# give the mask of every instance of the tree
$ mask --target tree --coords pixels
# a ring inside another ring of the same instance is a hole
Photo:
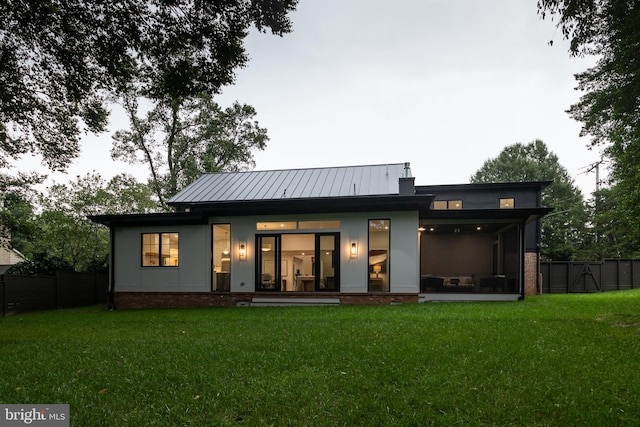
[[[543,19],[549,17],[556,19],[564,37],[570,41],[570,55],[597,55],[597,61],[594,67],[576,75],[578,87],[585,94],[568,111],[573,118],[582,123],[581,136],[592,136],[592,146],[604,146],[604,153],[610,160],[610,182],[613,191],[608,196],[615,196],[618,215],[626,215],[619,219],[630,227],[624,237],[628,245],[640,247],[640,161],[640,7],[639,1],[617,0],[538,0],[538,10]]]
[[[565,168],[560,164],[557,156],[548,150],[543,141],[537,140],[526,145],[518,143],[505,147],[496,158],[487,160],[483,165],[471,178],[471,182],[478,183],[539,181],[552,180],[554,182],[542,191],[542,206],[554,208],[554,212],[542,220],[542,256],[547,259],[554,260],[571,260],[579,249],[586,220],[586,215],[582,195]]]
[[[609,188],[605,188],[593,193],[593,198],[587,205],[592,223],[593,231],[591,234],[591,241],[586,247],[584,259],[588,259],[599,260],[607,258],[619,258],[622,254],[620,243],[624,240],[624,226],[621,222],[621,219],[616,211],[617,206],[616,197],[613,190]]]
[[[157,205],[151,198],[151,190],[143,184],[136,183],[133,177],[125,175],[119,175],[106,182],[96,173],[82,177],[78,176],[75,182],[64,184],[54,184],[47,188],[46,195],[41,195],[38,205],[39,211],[30,220],[32,225],[30,238],[32,243],[24,253],[30,259],[37,260],[40,270],[49,263],[59,265],[61,261],[76,271],[89,271],[106,267],[108,259],[108,229],[89,220],[88,215],[119,213],[144,213],[153,211]]]
[[[243,42],[252,25],[259,31],[281,35],[292,31],[288,13],[296,9],[297,0],[239,0],[217,1],[171,0],[131,0],[124,2],[105,0],[28,0],[24,1],[6,0],[0,3],[0,168],[27,152],[40,154],[51,169],[63,169],[78,152],[79,137],[83,130],[94,132],[106,130],[108,112],[107,107],[110,96],[118,97],[132,89],[153,100],[168,100],[188,98],[201,93],[216,94],[222,86],[233,83],[235,70],[248,62]]]
[[[617,186],[601,189],[593,194],[593,198],[589,204],[592,231],[590,244],[585,244],[583,259],[599,260],[610,258],[637,258],[640,254],[640,243],[636,240],[637,234],[632,231],[635,226],[633,214],[625,210],[626,206],[619,202],[626,196],[620,193],[621,188]]]
[[[0,247],[11,248],[15,249],[23,253],[27,252],[31,244],[31,237],[34,233],[33,224],[31,220],[34,215],[34,207],[32,203],[20,193],[15,192],[5,194],[2,208],[0,211]]]
[[[33,185],[42,183],[45,177],[35,173],[20,173],[16,176],[11,176],[0,173],[0,245],[7,245],[20,251],[24,252],[25,247],[29,245],[30,226],[29,219],[33,213],[36,193],[33,189]]]
[[[146,164],[150,171],[150,183],[161,206],[167,208],[166,201],[183,187],[204,173],[209,172],[245,170],[254,166],[252,150],[256,149],[260,150],[264,149],[268,140],[266,129],[260,127],[254,119],[256,113],[253,107],[235,102],[232,107],[223,109],[208,95],[204,94],[194,98],[159,102],[142,118],[138,117],[137,97],[125,98],[125,105],[131,124],[130,130],[121,130],[114,135],[112,158],[130,162]]]

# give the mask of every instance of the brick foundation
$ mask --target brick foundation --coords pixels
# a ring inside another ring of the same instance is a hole
[[[319,293],[297,293],[293,294],[281,293],[192,293],[168,292],[116,292],[114,296],[115,307],[125,309],[156,308],[182,308],[205,307],[229,307],[252,302],[253,297],[270,298],[274,297],[281,298],[339,298],[340,304],[355,305],[374,305],[398,303],[418,303],[418,294],[385,294],[381,293],[359,294]]]
[[[533,296],[538,294],[538,274],[539,270],[538,266],[539,260],[538,254],[534,252],[525,252],[524,269],[524,280],[525,296]]]

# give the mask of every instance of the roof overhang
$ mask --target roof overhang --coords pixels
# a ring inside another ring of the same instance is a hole
[[[439,192],[458,191],[462,190],[467,191],[490,190],[517,189],[530,189],[541,190],[549,186],[553,183],[553,180],[545,180],[543,181],[532,181],[510,182],[477,183],[459,184],[431,185],[416,185],[415,189],[417,193],[430,193]]]
[[[108,215],[95,215],[87,217],[92,221],[109,227],[153,225],[164,226],[198,224],[206,224],[211,216],[229,216],[303,214],[360,212],[417,211],[421,216],[426,214],[435,196],[429,195],[412,195],[408,196],[392,195],[384,196],[356,196],[332,198],[317,198],[283,199],[252,201],[235,201],[200,204],[173,204],[180,212],[166,213]]]
[[[126,214],[100,215],[92,215],[87,217],[92,221],[109,227],[130,226],[140,226],[144,225],[149,226],[170,226],[188,224],[207,224],[208,218],[204,216],[202,212],[173,212],[171,213]]]
[[[222,216],[292,214],[335,213],[379,211],[404,211],[413,210],[418,211],[420,215],[426,214],[433,200],[434,195],[410,195],[406,196],[394,195],[383,195],[379,196],[359,196],[319,198],[276,199],[255,201],[251,200],[222,202],[202,204],[173,205],[181,211],[188,207],[192,212],[197,211],[205,212],[207,216]]]
[[[427,214],[420,217],[421,222],[427,222],[431,220],[442,221],[456,221],[475,220],[513,222],[523,222],[527,223],[542,218],[553,210],[553,208],[525,208],[521,209],[479,209],[445,210],[430,210]]]

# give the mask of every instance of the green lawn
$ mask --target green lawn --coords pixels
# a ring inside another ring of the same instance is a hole
[[[553,295],[527,298],[524,302],[482,303],[442,303],[377,306],[227,308],[118,311],[110,312],[101,307],[33,313],[0,319],[1,370],[0,403],[69,403],[72,425],[93,426],[330,425],[412,425],[531,425],[586,426],[640,425],[640,290],[584,295]]]

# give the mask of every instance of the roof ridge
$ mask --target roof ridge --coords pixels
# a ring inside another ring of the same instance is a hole
[[[393,163],[370,164],[366,165],[346,165],[336,166],[314,167],[287,168],[271,169],[258,169],[242,171],[230,171],[208,172],[203,174],[202,176],[206,175],[221,174],[230,174],[234,173],[241,174],[247,173],[266,172],[294,171],[315,170],[339,169],[352,168],[384,167],[385,166],[400,166],[404,167],[406,162],[397,162]]]

